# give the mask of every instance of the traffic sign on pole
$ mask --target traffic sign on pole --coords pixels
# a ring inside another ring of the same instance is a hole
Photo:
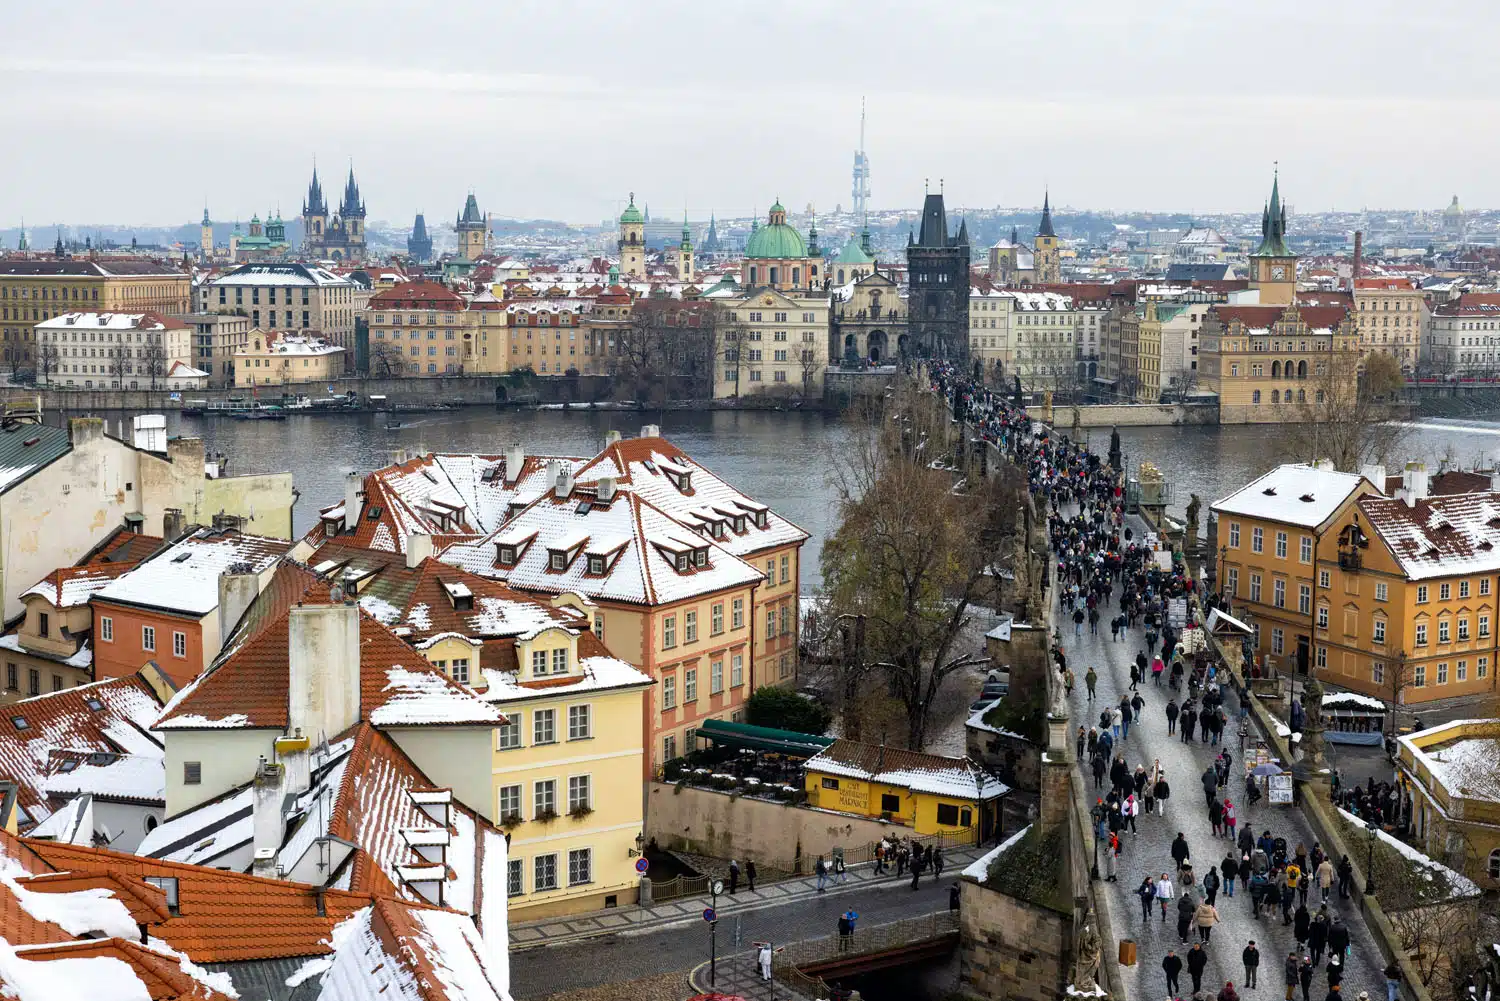
[[[712,907],[708,907],[703,910],[703,920],[711,923],[717,920],[716,910]]]
[[[649,861],[643,857],[636,860],[635,867],[636,871],[641,874],[645,874],[649,868]]]

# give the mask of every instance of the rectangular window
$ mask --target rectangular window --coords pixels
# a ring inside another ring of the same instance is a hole
[[[593,619],[593,631],[596,638],[602,641],[604,637],[604,617],[602,612],[595,612]]]
[[[662,710],[669,710],[676,707],[676,680],[675,675],[668,675],[663,678],[662,697]]]
[[[533,650],[531,655],[532,667],[532,672],[534,677],[544,677],[547,673],[547,654],[545,650]]]
[[[1329,623],[1329,608],[1325,605],[1320,605],[1317,612],[1316,624],[1318,629],[1323,630],[1327,630]]]
[[[555,721],[556,709],[541,709],[533,711],[533,745],[550,744],[556,742]]]
[[[537,892],[557,889],[557,855],[553,854],[537,855],[533,861],[533,890]]]
[[[1373,620],[1372,637],[1372,642],[1377,645],[1383,645],[1385,641],[1386,627],[1386,620],[1382,618],[1376,618]]]
[[[523,879],[523,867],[525,862],[521,859],[512,858],[507,860],[507,895],[513,897],[524,894]]]
[[[498,793],[498,814],[502,822],[509,818],[518,818],[522,817],[521,788],[520,784],[500,786]]]
[[[882,813],[891,814],[897,814],[901,812],[900,796],[892,794],[882,794],[881,801],[881,809]]]
[[[775,564],[775,559],[770,559],[766,561],[765,581],[768,586],[772,586],[776,583]]]
[[[13,691],[19,691],[18,670],[16,663],[7,663],[6,667],[7,681],[7,689]]]
[[[723,660],[715,660],[711,663],[710,674],[710,695],[716,695],[722,692],[723,688]]]
[[[697,668],[686,668],[684,672],[683,697],[685,702],[695,702],[697,699]]]
[[[1250,590],[1249,599],[1253,602],[1259,602],[1261,599],[1262,582],[1261,575],[1253,572],[1250,577]]]
[[[1451,599],[1451,584],[1447,582],[1442,582],[1439,586],[1439,599],[1445,601]]]
[[[1377,661],[1372,663],[1371,670],[1371,679],[1375,684],[1380,685],[1384,684],[1385,678],[1385,665],[1381,662]]]
[[[1414,631],[1414,645],[1421,647],[1427,645],[1427,623],[1416,623]]]
[[[789,555],[782,555],[780,558],[780,583],[785,584],[789,582]]]
[[[791,657],[787,654],[782,654],[779,658],[778,666],[779,672],[779,678],[784,679],[788,678],[791,673]]]
[[[201,762],[197,761],[186,761],[184,764],[184,778],[183,780],[185,785],[196,785],[201,784]]]
[[[1490,618],[1489,614],[1480,614],[1477,618],[1477,634],[1479,638],[1487,638],[1490,634]]]
[[[105,616],[100,618],[100,635],[102,641],[113,641],[113,622],[112,617]]]
[[[187,654],[187,646],[185,633],[180,631],[173,631],[173,656],[181,658],[185,658]]]
[[[566,674],[568,671],[568,664],[569,650],[565,647],[555,648],[552,652],[552,673],[556,675],[559,674]]]
[[[1281,628],[1272,628],[1271,645],[1272,653],[1279,655],[1284,652],[1284,634]]]
[[[1320,569],[1319,574],[1319,587],[1326,589],[1330,587],[1331,578],[1329,569]]]
[[[1313,550],[1313,541],[1311,537],[1303,535],[1300,539],[1300,561],[1305,564],[1309,564],[1312,562]]]
[[[1448,683],[1448,664],[1445,662],[1441,662],[1437,665],[1436,676],[1436,683],[1442,685]]]
[[[1489,578],[1481,578],[1479,584],[1479,594],[1482,596],[1488,596],[1491,592],[1491,584]]]
[[[731,628],[737,630],[743,628],[744,622],[744,598],[735,598],[732,602],[732,607]]]
[[[1455,680],[1460,683],[1467,681],[1468,666],[1466,660],[1460,660],[1456,662],[1455,675]]]
[[[1316,658],[1316,666],[1319,668],[1327,668],[1327,648],[1321,645],[1317,647]]]
[[[569,850],[568,854],[569,862],[569,885],[572,886],[591,883],[592,879],[591,860],[591,849],[587,848]]]
[[[1275,554],[1278,559],[1285,559],[1288,551],[1288,540],[1287,533],[1283,532],[1277,532],[1275,539]]]
[[[768,640],[773,640],[776,634],[776,618],[775,609],[767,608],[766,613],[766,621],[765,638]]]
[[[724,610],[722,602],[716,602],[711,607],[711,635],[720,635],[724,630]]]
[[[663,737],[663,760],[670,760],[677,757],[677,739],[675,735],[670,734]]]
[[[664,649],[670,649],[676,647],[676,618],[674,614],[664,617],[662,626],[663,646]]]
[[[1457,640],[1461,642],[1469,640],[1469,620],[1466,618],[1461,618],[1457,620]]]
[[[697,610],[690,610],[684,613],[684,643],[693,643],[697,641]]]
[[[587,705],[568,706],[568,740],[588,739],[592,737],[591,724],[591,706]]]
[[[1470,582],[1466,579],[1459,582],[1458,589],[1458,594],[1460,598],[1466,598],[1470,597]]]
[[[743,673],[743,656],[740,654],[734,654],[731,659],[731,687],[739,688],[744,682]]]
[[[1299,584],[1298,609],[1300,614],[1311,614],[1311,586],[1304,584]]]
[[[789,604],[784,603],[779,610],[780,626],[780,634],[785,636],[790,634],[791,609]]]
[[[142,626],[142,649],[148,651],[155,651],[156,645],[155,629],[151,626]]]
[[[38,632],[41,637],[50,637],[50,615],[47,613],[38,613]]]
[[[1264,533],[1262,528],[1257,526],[1252,528],[1252,552],[1257,553],[1262,553],[1263,549]]]
[[[1280,579],[1275,579],[1273,582],[1273,603],[1274,607],[1281,608],[1285,608],[1285,581]]]
[[[1230,597],[1238,597],[1238,568],[1228,568],[1226,574],[1227,590]]]
[[[570,813],[580,809],[591,809],[590,782],[590,776],[569,776],[568,808]]]
[[[1239,523],[1231,522],[1229,525],[1229,547],[1237,549],[1240,547],[1240,527]]]
[[[1488,656],[1481,656],[1477,658],[1476,667],[1476,678],[1481,679],[1486,678],[1488,673]]]
[[[1446,644],[1450,642],[1450,622],[1445,619],[1439,621],[1438,626],[1438,644]]]
[[[496,727],[496,746],[497,750],[513,749],[522,746],[521,739],[521,724],[519,720],[519,714],[513,714],[510,722]]]
[[[1375,585],[1375,599],[1378,601],[1388,601],[1388,585],[1384,582],[1377,582]]]
[[[1416,596],[1416,603],[1426,603],[1428,600],[1428,586],[1424,584],[1417,587]]]
[[[556,813],[556,784],[555,780],[548,779],[534,782],[533,797],[533,817],[539,817]]]
[[[959,809],[958,805],[940,803],[937,807],[937,821],[940,826],[956,827],[959,823]]]
[[[451,676],[454,681],[467,684],[469,681],[469,661],[466,657],[462,659],[456,659],[452,661],[452,671]]]

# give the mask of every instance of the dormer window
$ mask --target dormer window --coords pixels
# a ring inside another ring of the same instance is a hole
[[[560,572],[567,569],[568,562],[566,553],[558,550],[549,550],[549,565],[551,570]]]
[[[471,611],[474,606],[473,594],[467,586],[461,582],[443,583],[444,592],[445,590],[455,611]]]
[[[591,574],[603,574],[605,571],[605,558],[601,555],[588,555],[587,571]]]
[[[517,551],[515,546],[507,545],[502,545],[497,547],[497,560],[500,565],[505,566],[514,566],[517,560]]]
[[[734,518],[734,529],[736,533],[745,533],[747,526],[746,517],[741,515]]]
[[[677,553],[675,560],[676,569],[680,572],[686,572],[689,568],[689,553]]]
[[[756,512],[756,523],[758,528],[764,529],[768,527],[768,512],[764,509],[763,509]]]
[[[708,551],[706,547],[694,550],[693,555],[693,560],[695,567],[702,568],[708,566]]]

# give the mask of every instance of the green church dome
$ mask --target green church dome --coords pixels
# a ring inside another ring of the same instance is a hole
[[[806,243],[800,233],[786,222],[786,211],[779,201],[769,210],[769,221],[766,226],[753,229],[745,247],[745,257],[757,259],[804,259],[809,256]]]
[[[629,204],[619,218],[619,222],[623,224],[640,224],[644,222],[643,217],[640,211],[634,204],[632,191]]]
[[[874,258],[863,250],[858,237],[851,235],[835,260],[835,263],[844,264],[855,264],[860,265],[874,263]]]

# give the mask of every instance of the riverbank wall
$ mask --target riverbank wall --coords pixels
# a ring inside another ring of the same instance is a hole
[[[1067,428],[1173,426],[1192,426],[1213,425],[1220,422],[1217,403],[1189,404],[1093,404],[1041,406],[1027,407],[1027,414],[1034,420],[1045,422],[1057,428]]]

